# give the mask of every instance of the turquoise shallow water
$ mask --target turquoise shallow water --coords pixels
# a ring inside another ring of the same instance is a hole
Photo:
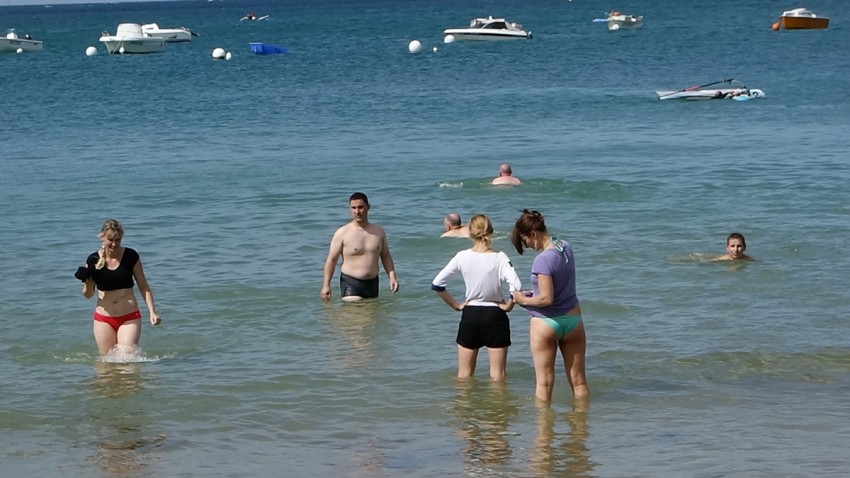
[[[3,375],[0,454],[8,476],[194,476],[295,475],[302,476],[843,476],[847,468],[849,364],[846,287],[850,153],[846,11],[838,1],[806,5],[832,19],[826,31],[771,32],[782,7],[767,1],[714,3],[724,22],[694,22],[705,7],[644,2],[617,7],[646,16],[643,30],[611,33],[592,21],[606,8],[593,2],[325,1],[315,2],[184,2],[0,9],[2,24],[46,41],[42,54],[0,56],[6,92],[0,100],[7,121],[0,124],[0,244],[0,371]],[[573,406],[565,380],[559,380],[551,410],[535,408],[526,315],[514,310],[507,382],[500,388],[483,377],[461,385],[454,380],[456,317],[429,289],[430,280],[465,241],[438,239],[444,213],[487,213],[496,227],[496,247],[507,252],[526,282],[532,259],[509,249],[510,226],[524,206],[542,211],[554,232],[573,243],[588,336],[588,373],[593,395],[589,409]],[[90,324],[93,302],[82,299],[72,271],[98,244],[96,233],[107,216],[124,222],[127,245],[139,250],[165,324],[143,329],[145,362],[133,364],[98,364]],[[402,290],[375,301],[356,305],[320,302],[321,268],[333,230],[348,219],[346,198],[355,190],[367,192],[373,205],[370,218],[386,227]],[[123,20],[192,27],[201,37],[150,56],[84,56],[84,49]],[[518,21],[536,34],[529,42],[444,45],[441,30],[489,14]],[[689,86],[733,77],[766,91],[768,99],[745,102],[658,102],[653,90]],[[721,253],[727,233],[744,232],[755,262],[742,265],[707,263],[699,258]],[[488,180],[506,160],[525,183],[519,188],[492,188]],[[290,52],[280,57],[251,56],[247,43],[258,40],[286,45]],[[272,17],[249,25],[238,20],[248,10]],[[229,63],[209,58],[215,46],[234,52]],[[406,44],[416,37],[427,51],[410,56]]]

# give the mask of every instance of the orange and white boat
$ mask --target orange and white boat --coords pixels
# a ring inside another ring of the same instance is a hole
[[[783,12],[780,18],[780,26],[785,29],[828,29],[829,19],[824,17],[820,17],[811,11],[804,8],[797,8]]]

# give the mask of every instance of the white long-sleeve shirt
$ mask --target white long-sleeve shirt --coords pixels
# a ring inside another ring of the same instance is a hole
[[[503,252],[474,252],[471,248],[457,253],[433,280],[431,288],[437,291],[444,291],[451,278],[458,274],[462,275],[466,288],[466,300],[469,305],[486,306],[495,306],[504,301],[501,286],[502,281],[507,283],[510,291],[521,290],[521,282],[508,256]]]

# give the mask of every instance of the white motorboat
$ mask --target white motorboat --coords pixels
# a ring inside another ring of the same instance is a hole
[[[638,29],[642,28],[643,16],[638,16],[620,13],[619,11],[614,10],[606,14],[606,21],[608,30],[613,31],[624,29]]]
[[[741,101],[751,99],[767,97],[763,90],[749,88],[743,85],[740,81],[733,79],[727,79],[703,85],[695,86],[678,90],[659,90],[655,92],[660,100],[675,99],[702,100],[705,99],[732,99]],[[729,87],[723,88],[706,88],[717,84],[729,83]]]
[[[42,51],[44,42],[31,39],[28,34],[23,38],[19,38],[14,29],[9,29],[5,37],[0,38],[0,52],[25,52]]]
[[[191,41],[192,37],[198,35],[186,27],[168,28],[161,28],[155,23],[141,25],[142,32],[147,35],[156,38],[161,38],[168,42],[184,42]]]
[[[270,16],[268,15],[258,16],[252,12],[248,12],[246,15],[241,18],[240,17],[240,21],[259,21],[268,19]]]
[[[110,54],[137,54],[161,52],[165,50],[165,40],[147,35],[141,30],[141,25],[134,23],[123,23],[118,25],[117,30],[115,35],[110,35],[105,31],[99,40],[106,46],[107,50]]]
[[[454,39],[459,41],[472,40],[499,40],[522,39],[528,39],[532,38],[532,32],[524,30],[522,26],[516,23],[509,22],[503,18],[494,18],[491,16],[487,18],[475,18],[471,20],[469,27],[465,28],[451,28],[443,31],[446,36],[452,35]]]

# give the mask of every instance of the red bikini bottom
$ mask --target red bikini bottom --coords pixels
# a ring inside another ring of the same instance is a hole
[[[96,312],[94,313],[93,318],[96,321],[103,322],[108,324],[117,332],[120,326],[126,322],[132,320],[141,319],[141,314],[139,310],[133,312],[122,316],[116,317],[108,316],[100,314]]]

